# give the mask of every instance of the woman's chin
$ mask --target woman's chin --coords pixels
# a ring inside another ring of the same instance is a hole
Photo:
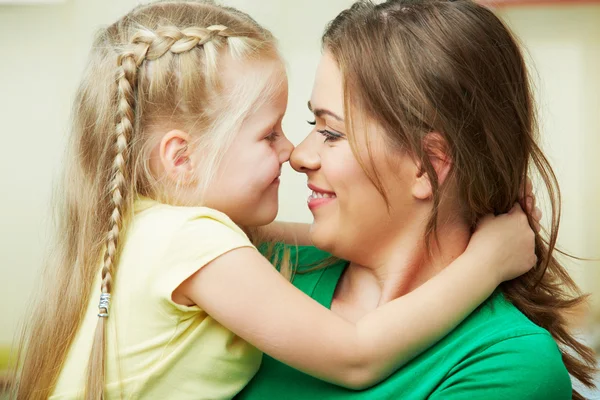
[[[310,238],[313,245],[314,246],[324,251],[331,253],[334,249],[335,237],[326,226],[319,226],[319,224],[313,221],[310,228]]]

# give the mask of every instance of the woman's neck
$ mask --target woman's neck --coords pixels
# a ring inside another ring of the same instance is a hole
[[[367,265],[362,265],[352,262],[345,271],[336,289],[333,307],[340,307],[348,319],[357,319],[368,312],[382,305],[414,290],[433,277],[452,262],[465,251],[470,237],[470,229],[464,224],[455,223],[443,225],[438,228],[437,242],[432,247],[430,257],[420,234],[412,237],[400,236],[387,241],[385,246],[373,251],[380,256]]]

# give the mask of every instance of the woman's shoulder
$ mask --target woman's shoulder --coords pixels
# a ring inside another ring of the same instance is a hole
[[[499,399],[554,400],[572,399],[572,386],[569,374],[562,360],[561,354],[555,342],[547,332],[531,332],[517,334],[513,333],[500,340],[490,340],[485,347],[469,355],[454,366],[429,398],[433,400],[444,399],[444,400],[463,399],[467,396],[474,398]]]
[[[497,290],[494,294],[466,319],[461,328],[467,331],[474,331],[484,341],[492,343],[503,340],[517,338],[522,336],[537,335],[541,338],[551,338],[548,331],[537,325],[525,316],[519,309],[506,299],[503,293]]]
[[[494,294],[466,319],[449,336],[450,340],[464,344],[471,349],[474,353],[481,352],[500,343],[518,348],[521,353],[543,348],[551,352],[559,352],[558,346],[548,331],[529,320],[521,311],[505,298],[503,294],[499,291]],[[533,348],[527,347],[533,343],[537,345]],[[525,342],[527,346],[520,346]]]
[[[571,399],[571,383],[569,374],[563,362],[559,347],[549,332],[533,323],[500,293],[497,293],[462,323],[449,337],[447,344],[454,353],[459,355],[436,391],[432,399],[445,399],[464,398],[466,394],[479,398],[491,398],[550,399]]]

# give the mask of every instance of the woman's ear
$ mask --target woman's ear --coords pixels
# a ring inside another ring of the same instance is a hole
[[[190,144],[190,137],[186,132],[179,130],[171,130],[162,137],[159,147],[159,154],[160,160],[165,172],[165,177],[177,185],[192,183],[194,177],[194,166]]]
[[[431,132],[426,135],[423,140],[423,145],[425,153],[428,157],[430,162],[434,169],[440,186],[444,183],[448,176],[452,166],[452,161],[449,155],[447,143],[441,134],[435,132]],[[431,199],[433,195],[433,189],[429,175],[424,169],[422,165],[418,165],[416,178],[413,187],[413,196],[421,200]]]

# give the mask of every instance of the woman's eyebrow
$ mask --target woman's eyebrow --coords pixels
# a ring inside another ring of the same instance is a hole
[[[341,122],[344,122],[344,119],[333,112],[329,110],[321,108],[313,109],[310,101],[308,101],[308,107],[310,111],[314,113],[317,117],[321,117],[324,115],[328,115]]]

